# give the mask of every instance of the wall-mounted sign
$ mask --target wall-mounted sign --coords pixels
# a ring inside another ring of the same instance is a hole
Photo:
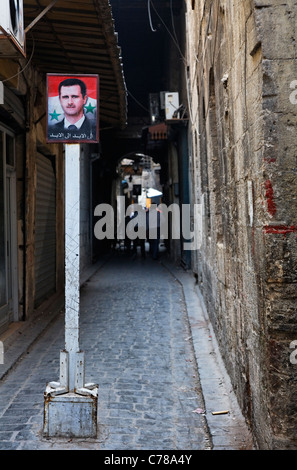
[[[99,76],[94,74],[90,75],[75,75],[47,74],[47,142],[80,143],[95,143],[99,142],[99,114],[98,110],[99,100]]]
[[[25,55],[25,39],[24,28],[23,5],[23,0],[1,0],[0,28],[0,40],[3,39],[8,38],[13,45],[17,47]]]

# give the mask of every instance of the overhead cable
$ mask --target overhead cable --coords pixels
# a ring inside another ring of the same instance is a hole
[[[148,0],[148,13],[150,25],[152,32],[156,32],[156,29],[153,28],[151,16],[150,0]]]

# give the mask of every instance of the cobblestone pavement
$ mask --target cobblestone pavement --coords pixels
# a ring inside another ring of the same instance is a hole
[[[64,315],[60,314],[0,382],[0,450],[75,449],[102,450],[210,450],[211,443],[205,415],[194,411],[205,407],[200,386],[196,362],[181,285],[160,263],[147,258],[133,260],[122,253],[114,256],[86,282],[81,291],[80,323],[81,327],[80,344],[86,359],[86,381],[99,383],[98,414],[98,435],[96,439],[47,439],[42,436],[44,399],[43,394],[47,382],[58,380],[60,350],[64,348]]]

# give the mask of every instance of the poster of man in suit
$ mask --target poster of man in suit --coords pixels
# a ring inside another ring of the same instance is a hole
[[[67,75],[47,74],[47,142],[80,143],[94,143],[99,142],[98,117],[99,79],[98,75]]]

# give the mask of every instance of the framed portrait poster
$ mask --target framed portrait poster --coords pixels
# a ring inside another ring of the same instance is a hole
[[[94,74],[88,75],[47,74],[47,143],[59,142],[64,143],[99,143],[99,114],[98,110],[99,100],[99,76]]]

